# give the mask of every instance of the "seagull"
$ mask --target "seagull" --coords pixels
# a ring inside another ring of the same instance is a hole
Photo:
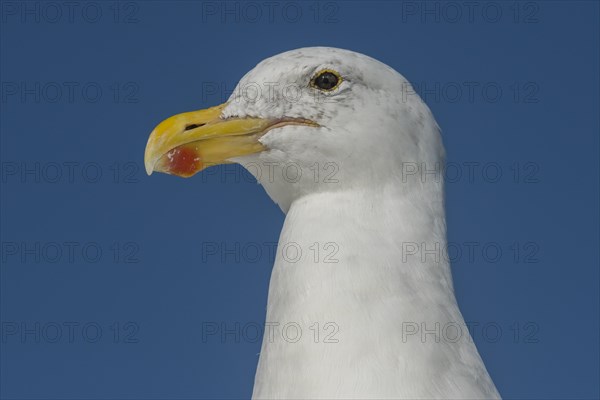
[[[148,174],[157,171],[187,178],[212,165],[238,162],[251,173],[286,215],[270,280],[265,327],[253,392],[254,399],[492,399],[501,398],[478,352],[455,298],[449,261],[442,251],[447,247],[443,174],[438,173],[446,157],[439,129],[430,110],[403,76],[383,63],[354,51],[324,47],[294,49],[264,60],[243,77],[227,102],[216,107],[174,115],[160,123],[151,133],[145,151],[145,167]]]

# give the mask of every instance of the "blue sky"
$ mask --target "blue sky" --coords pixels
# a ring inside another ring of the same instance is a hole
[[[598,255],[599,9],[597,1],[502,2],[327,2],[227,2],[158,1],[45,3],[2,1],[0,18],[1,134],[1,396],[7,398],[248,398],[251,392],[260,343],[250,331],[263,322],[273,252],[284,217],[260,187],[236,166],[218,167],[188,180],[158,174],[148,178],[143,171],[143,152],[148,135],[157,122],[175,113],[207,107],[224,101],[239,79],[260,60],[288,49],[318,45],[341,47],[364,53],[389,64],[413,82],[430,107],[441,127],[453,176],[447,187],[447,215],[457,298],[490,374],[504,398],[599,398],[599,259]],[[236,333],[207,335],[207,329],[223,328]]]

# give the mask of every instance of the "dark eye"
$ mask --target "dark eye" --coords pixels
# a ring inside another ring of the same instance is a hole
[[[329,91],[337,87],[341,80],[338,74],[331,71],[323,71],[318,74],[312,81],[312,85],[322,90]]]

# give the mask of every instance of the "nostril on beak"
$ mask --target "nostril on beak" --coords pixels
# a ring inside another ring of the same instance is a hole
[[[185,131],[186,131],[199,127],[206,125],[204,124],[190,124],[192,125],[188,125],[185,127]]]

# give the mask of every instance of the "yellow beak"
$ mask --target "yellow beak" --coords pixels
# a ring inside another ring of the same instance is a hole
[[[221,118],[221,113],[228,103],[224,103],[218,106],[202,110],[178,114],[163,121],[154,129],[149,138],[145,151],[145,167],[149,176],[154,170],[183,177],[189,177],[210,166],[219,164],[228,163],[231,158],[256,153],[266,148],[258,141],[268,130],[285,125],[299,125],[319,126],[310,120],[294,118],[265,119],[261,118]]]

